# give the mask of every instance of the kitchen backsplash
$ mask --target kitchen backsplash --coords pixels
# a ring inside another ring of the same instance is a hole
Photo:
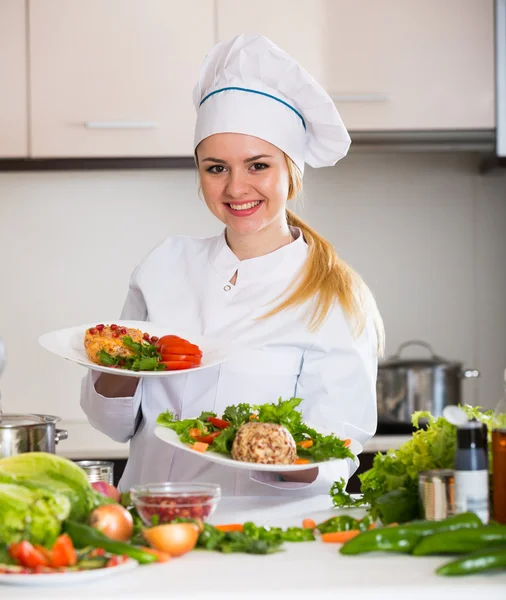
[[[472,154],[372,154],[353,153],[334,168],[306,171],[304,201],[296,209],[308,222],[334,243],[339,253],[363,275],[375,294],[386,325],[388,354],[392,354],[403,340],[418,339],[429,341],[440,356],[462,361],[465,366],[481,370],[481,379],[463,382],[464,401],[492,408],[500,397],[506,356],[506,171],[484,176],[478,174],[478,157]],[[195,171],[131,171],[0,173],[0,335],[7,344],[8,366],[0,381],[5,412],[53,413],[71,421],[85,419],[79,407],[79,386],[84,370],[42,350],[36,341],[42,332],[88,322],[114,320],[121,310],[132,270],[151,248],[171,233],[204,236],[217,234],[222,228],[198,197]]]

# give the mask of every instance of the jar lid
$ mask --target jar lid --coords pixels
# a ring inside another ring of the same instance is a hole
[[[457,447],[460,449],[468,449],[475,448],[487,450],[488,446],[487,428],[485,424],[475,420],[471,420],[466,423],[457,427]]]
[[[58,422],[61,418],[51,415],[29,414],[8,414],[3,413],[0,417],[0,428],[10,428],[32,426]]]

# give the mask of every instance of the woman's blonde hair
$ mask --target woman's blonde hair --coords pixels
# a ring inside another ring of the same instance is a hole
[[[284,294],[290,294],[286,298],[266,314],[264,319],[292,307],[302,306],[310,300],[309,329],[316,330],[321,327],[331,309],[339,303],[352,326],[353,333],[357,338],[364,329],[368,315],[372,316],[378,341],[378,355],[383,356],[385,337],[383,322],[372,293],[360,276],[343,260],[339,257],[331,244],[294,213],[287,209],[286,214],[289,225],[300,229],[309,248],[309,257],[300,273]],[[294,199],[302,190],[302,176],[299,169],[291,159],[285,155],[289,176],[288,200]]]

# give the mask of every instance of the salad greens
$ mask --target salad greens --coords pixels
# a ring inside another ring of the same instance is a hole
[[[412,416],[413,425],[418,428],[420,419],[428,419],[427,429],[418,429],[410,440],[396,450],[390,450],[384,454],[379,453],[375,456],[372,468],[359,476],[363,498],[353,498],[344,491],[345,483],[342,479],[334,483],[330,491],[335,507],[352,507],[369,505],[368,511],[375,520],[378,516],[385,524],[396,522],[404,522],[421,516],[418,501],[418,474],[425,470],[453,468],[456,445],[456,427],[441,417],[436,419],[429,412],[417,411]],[[490,432],[493,426],[506,426],[506,414],[496,414],[493,410],[482,411],[480,407],[465,405],[461,407],[471,419],[476,419],[486,424]]]
[[[166,367],[160,362],[160,355],[155,345],[144,342],[134,342],[130,336],[125,336],[122,341],[124,345],[132,351],[134,355],[129,357],[117,356],[113,356],[102,349],[97,354],[101,364],[105,366],[116,366],[120,368],[136,371],[152,371],[165,370]]]
[[[210,412],[204,412],[197,418],[180,420],[176,420],[173,413],[168,410],[157,417],[157,424],[173,429],[178,435],[181,442],[192,444],[197,440],[205,441],[206,436],[215,436],[209,442],[209,450],[230,455],[234,439],[238,429],[244,424],[251,421],[278,424],[284,426],[292,435],[296,443],[311,440],[313,444],[308,447],[297,446],[299,457],[305,457],[318,461],[323,461],[331,459],[354,458],[352,452],[345,446],[345,442],[332,434],[324,435],[309,427],[303,421],[302,413],[296,409],[303,400],[299,398],[293,398],[286,400],[279,399],[276,404],[249,405],[244,403],[227,407],[224,412],[221,419],[217,419],[217,414]],[[196,430],[200,431],[201,437],[195,436]]]

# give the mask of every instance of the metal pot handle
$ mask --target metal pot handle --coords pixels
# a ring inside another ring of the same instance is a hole
[[[430,354],[433,359],[440,359],[434,352],[431,346],[426,342],[419,340],[410,340],[401,344],[397,350],[397,352],[390,358],[395,359],[400,357],[401,351],[407,347],[416,345],[421,346],[428,350]]]
[[[69,439],[68,438],[68,434],[67,430],[60,429],[56,429],[55,432],[55,442],[56,444],[63,440]]]

